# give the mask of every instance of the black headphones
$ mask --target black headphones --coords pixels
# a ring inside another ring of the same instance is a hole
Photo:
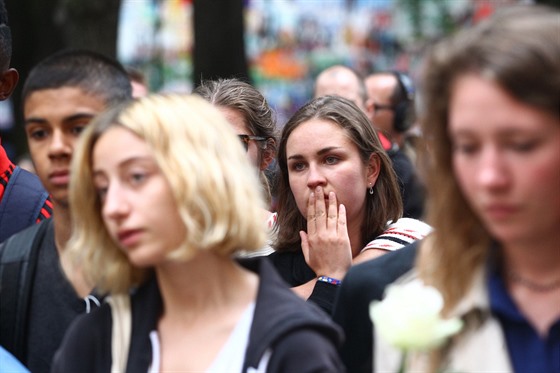
[[[411,78],[403,73],[396,71],[392,71],[392,74],[397,78],[397,84],[392,98],[394,106],[394,119],[393,128],[398,132],[405,132],[411,127],[414,121],[414,87]]]

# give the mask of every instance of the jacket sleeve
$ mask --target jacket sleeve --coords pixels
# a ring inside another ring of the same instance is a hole
[[[322,334],[318,330],[308,329],[303,329],[291,333],[283,338],[275,345],[267,369],[267,373],[282,372],[317,373],[339,373],[347,371],[343,365],[334,342]]]
[[[316,304],[328,314],[331,315],[333,307],[338,291],[339,285],[331,284],[319,281],[316,282],[311,295],[307,300]]]
[[[109,306],[105,304],[100,309],[96,309],[89,314],[85,314],[80,316],[74,320],[67,331],[59,348],[54,356],[52,365],[51,372],[62,373],[110,372],[111,368],[111,315]]]

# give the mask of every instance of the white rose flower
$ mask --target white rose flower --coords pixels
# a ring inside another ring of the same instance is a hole
[[[443,306],[443,296],[433,287],[426,286],[416,281],[405,285],[392,285],[388,287],[386,295],[383,301],[373,301],[370,306],[370,316],[380,336],[393,346],[405,350],[426,350],[440,346],[448,337],[458,332],[462,326],[462,322],[459,318],[449,319],[443,319],[439,316]]]

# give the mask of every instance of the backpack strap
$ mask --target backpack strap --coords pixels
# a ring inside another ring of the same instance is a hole
[[[11,237],[0,246],[0,344],[21,361],[25,361],[25,339],[27,327],[29,304],[38,256],[39,248],[46,231],[51,223],[51,218],[39,223]]]
[[[39,216],[42,208],[49,195],[45,190],[37,176],[17,166],[16,166],[9,180],[0,203],[0,242],[2,242],[14,234],[34,224]]]

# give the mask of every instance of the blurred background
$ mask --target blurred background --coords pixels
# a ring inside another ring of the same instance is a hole
[[[85,48],[95,50],[116,58],[124,65],[139,72],[152,92],[188,92],[203,79],[234,76],[248,81],[260,89],[276,112],[279,125],[283,125],[289,116],[311,97],[315,77],[323,69],[335,64],[351,66],[364,75],[380,70],[397,69],[409,73],[413,79],[423,52],[430,44],[460,28],[474,24],[487,17],[499,8],[517,3],[544,3],[560,7],[560,0],[5,0],[13,36],[13,51],[12,66],[20,72],[20,83],[10,101],[0,102],[0,135],[4,146],[12,159],[17,160],[26,152],[25,138],[21,125],[20,90],[31,67],[51,53],[64,48]]]

